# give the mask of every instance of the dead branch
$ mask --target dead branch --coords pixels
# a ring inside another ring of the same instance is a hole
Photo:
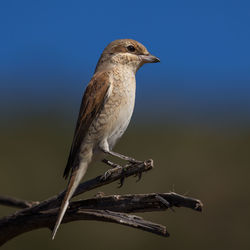
[[[8,206],[12,207],[21,208],[28,208],[33,206],[34,205],[38,204],[40,202],[28,201],[19,199],[12,197],[6,196],[2,196],[1,194],[0,199],[0,205]]]
[[[134,175],[139,177],[140,178],[141,174],[150,170],[153,168],[153,160],[150,159],[141,163],[130,163],[122,167],[122,166],[117,165],[117,167],[114,172],[113,170],[110,175],[107,179],[102,178],[104,175],[97,176],[97,177],[85,182],[80,184],[77,189],[73,196],[74,197],[87,191],[89,191],[98,187],[103,186],[116,181],[120,180],[122,185],[125,178],[129,177]],[[64,191],[55,196],[48,199],[40,203],[36,206],[34,207],[34,211],[35,209],[42,210],[56,207],[61,204],[61,202],[65,194],[65,189]]]
[[[91,220],[102,221],[121,224],[139,229],[163,236],[169,236],[166,227],[146,220],[138,216],[127,214],[130,213],[160,211],[175,207],[185,207],[200,211],[202,210],[202,204],[199,200],[184,196],[172,192],[170,193],[136,194],[122,195],[114,195],[108,196],[100,195],[95,198],[71,202],[62,223],[66,223],[78,220]],[[55,196],[41,202],[36,202],[20,200],[9,197],[0,197],[0,204],[22,208],[25,208],[14,214],[0,219],[0,246],[20,234],[44,227],[52,229],[56,219],[61,200],[65,191],[64,191]],[[132,164],[128,164],[122,168],[118,167],[112,170],[108,178],[101,178],[104,176],[99,176],[91,180],[82,183],[76,191],[75,196],[90,190],[110,183],[120,179],[122,181],[127,177],[133,175],[141,176],[141,173],[152,169],[154,161],[150,160],[143,163]]]

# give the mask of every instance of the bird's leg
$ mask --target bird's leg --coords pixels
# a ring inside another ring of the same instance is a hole
[[[114,152],[110,150],[106,151],[105,149],[104,152],[104,153],[117,157],[124,160],[128,161],[132,163],[142,163],[142,161],[139,161],[131,157],[120,154],[121,153]]]
[[[105,159],[103,159],[102,162],[113,168],[115,168],[119,165],[115,163],[114,163],[109,160]]]

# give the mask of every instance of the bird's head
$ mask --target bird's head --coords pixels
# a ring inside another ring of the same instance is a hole
[[[96,68],[96,71],[102,68],[106,68],[110,65],[123,65],[127,67],[129,67],[136,72],[143,64],[148,63],[155,63],[160,62],[159,58],[156,57],[150,54],[144,45],[134,40],[130,39],[119,39],[121,40],[116,40],[110,43],[104,50],[100,58]]]

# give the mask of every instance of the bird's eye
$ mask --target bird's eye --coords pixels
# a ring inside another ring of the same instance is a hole
[[[127,47],[128,51],[133,52],[135,51],[135,47],[131,45],[130,45]]]

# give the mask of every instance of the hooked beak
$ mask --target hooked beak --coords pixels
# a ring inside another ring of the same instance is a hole
[[[146,55],[139,55],[139,56],[143,62],[144,63],[155,63],[160,62],[160,59],[155,56],[154,56],[150,54]]]

